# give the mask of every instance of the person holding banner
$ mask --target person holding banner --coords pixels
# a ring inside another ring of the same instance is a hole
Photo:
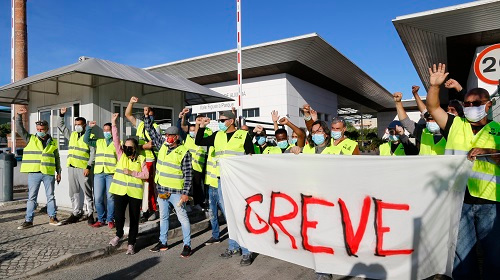
[[[500,265],[500,188],[497,180],[500,176],[500,125],[497,121],[488,120],[487,113],[492,107],[489,92],[482,88],[475,88],[468,91],[464,99],[464,118],[448,114],[440,107],[439,96],[440,87],[444,82],[449,73],[445,72],[445,64],[440,64],[429,69],[430,77],[430,85],[427,97],[427,108],[432,116],[443,131],[443,135],[447,140],[445,154],[452,155],[467,155],[468,159],[474,162],[467,184],[459,225],[453,272],[453,279],[476,279],[482,270],[483,279],[498,279],[498,269]],[[476,246],[482,246],[482,261],[478,262],[478,257],[476,253]],[[482,269],[477,265],[482,262]]]
[[[254,150],[256,154],[279,154],[281,153],[281,149],[279,147],[271,145],[267,142],[267,134],[265,129],[262,125],[258,125],[254,128],[253,132],[255,136],[255,141]]]
[[[146,158],[140,154],[138,141],[134,138],[129,138],[125,141],[123,146],[120,145],[120,141],[116,124],[116,120],[120,114],[114,113],[111,118],[112,128],[112,137],[118,161],[110,188],[109,192],[114,195],[115,210],[114,214],[116,230],[116,236],[110,240],[109,244],[116,247],[124,234],[125,212],[128,205],[130,221],[129,226],[128,245],[126,254],[131,255],[135,254],[135,245],[138,232],[140,216],[140,209],[142,202],[144,181],[149,177],[149,172],[146,163]]]
[[[226,157],[235,156],[254,153],[254,149],[252,140],[247,131],[236,129],[235,124],[236,115],[230,111],[220,112],[218,123],[220,130],[208,137],[204,137],[205,128],[210,122],[210,118],[205,118],[201,121],[200,126],[197,132],[195,142],[199,146],[208,146],[214,152],[214,161],[217,167],[212,170],[217,178],[217,187],[209,185],[209,212],[212,228],[212,237],[204,244],[209,245],[220,242],[218,219],[218,205],[225,217],[225,210],[224,203],[220,181],[219,159]],[[221,258],[228,259],[235,255],[243,255],[239,265],[247,266],[252,264],[252,253],[245,248],[240,246],[236,241],[229,239],[228,249],[220,255]],[[209,170],[207,168],[207,175]]]
[[[347,126],[344,117],[337,117],[332,118],[331,129],[331,137],[333,153],[335,154],[350,155],[360,155],[359,147],[357,142],[346,137],[345,134]]]
[[[305,144],[305,138],[306,136],[304,131],[298,127],[293,124],[288,118],[284,117],[280,119],[279,114],[278,116],[278,111],[274,110],[271,112],[273,124],[275,129],[275,135],[277,143],[277,147],[279,148],[281,153],[289,153],[291,148],[297,146],[302,148]],[[292,136],[295,141],[289,141],[288,139],[287,130],[283,129],[279,129],[278,122],[282,125],[286,125],[291,128],[293,132]]]
[[[404,134],[404,129],[400,121],[392,121],[387,128],[388,137],[389,141],[379,146],[379,155],[384,156],[395,156],[416,155],[418,154],[418,150],[416,146],[412,143],[410,141],[408,136]]]

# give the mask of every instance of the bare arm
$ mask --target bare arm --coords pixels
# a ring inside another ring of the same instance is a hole
[[[182,114],[181,119],[181,127],[184,132],[188,133],[189,131],[189,127],[190,126],[186,125],[185,118],[185,114]]]
[[[418,91],[420,87],[418,86],[412,86],[412,93],[414,97],[418,108],[421,113],[427,111],[426,105],[424,103],[421,99],[418,93]]]
[[[301,148],[305,146],[305,138],[306,136],[304,132],[298,127],[291,122],[286,118],[285,117],[279,120],[280,124],[286,125],[292,129],[297,135],[298,136],[296,145]]]
[[[138,99],[137,97],[132,97],[130,100],[129,104],[127,106],[125,113],[126,118],[131,122],[134,127],[136,126],[136,119],[132,114],[133,103],[137,103]]]
[[[393,96],[394,100],[397,111],[398,116],[399,120],[402,120],[408,118],[408,116],[403,106],[401,101],[402,99],[402,94],[401,92],[397,92],[393,94]]]
[[[275,131],[279,129],[278,123],[279,117],[278,111],[274,110],[271,113],[272,120],[273,122],[273,126]]]
[[[448,118],[448,114],[440,107],[440,103],[439,96],[440,87],[448,75],[445,71],[445,65],[440,63],[437,67],[434,63],[433,68],[429,68],[430,76],[430,85],[426,101],[427,101],[427,108],[429,112],[433,118],[442,130],[445,129]]]

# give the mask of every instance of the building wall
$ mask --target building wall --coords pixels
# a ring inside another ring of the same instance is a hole
[[[388,112],[381,112],[377,113],[377,124],[378,136],[381,137],[384,135],[386,129],[391,122],[395,120],[399,120],[398,116],[396,111],[390,111]],[[407,114],[410,120],[417,122],[420,120],[420,112],[418,111],[407,111]]]

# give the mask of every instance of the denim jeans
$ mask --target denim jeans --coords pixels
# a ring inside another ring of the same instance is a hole
[[[110,222],[114,221],[114,197],[109,191],[113,176],[113,174],[101,173],[94,175],[94,187],[95,205],[97,212],[98,217],[98,221],[102,223],[105,221]],[[106,197],[106,202],[104,201]]]
[[[169,203],[173,204],[178,219],[181,224],[184,245],[191,246],[191,239],[190,222],[187,213],[185,209],[185,203],[178,207],[178,204],[181,198],[181,194],[171,194],[168,199],[163,199],[159,197],[157,199],[159,207],[160,217],[160,235],[159,239],[162,244],[167,244],[169,225],[169,220],[170,210]]]
[[[497,219],[500,217],[500,204],[463,204],[459,227],[453,273],[453,279],[477,279],[479,276],[478,260],[476,252],[476,246],[478,242],[482,249],[483,261],[483,279],[498,279],[498,270],[500,267],[500,220]]]
[[[43,182],[47,199],[47,212],[50,217],[55,217],[57,213],[56,212],[56,203],[54,194],[54,190],[55,176],[38,173],[28,173],[28,192],[29,190],[27,205],[25,221],[32,222],[34,217],[34,212],[38,205],[37,200],[40,184]]]
[[[220,178],[218,182],[217,194],[215,196],[215,191],[213,187],[209,187],[209,204],[212,229],[212,235],[215,235],[214,231],[216,231],[218,237],[219,233],[218,216],[217,206],[220,206],[222,213],[226,219],[224,204]],[[242,255],[247,255],[251,253],[247,248],[241,247],[234,239],[229,239],[228,244],[228,250],[235,250],[241,248],[242,252]]]

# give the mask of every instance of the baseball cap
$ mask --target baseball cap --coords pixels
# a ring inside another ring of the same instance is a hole
[[[165,132],[165,134],[174,135],[178,135],[179,133],[179,129],[177,127],[173,126],[169,127],[168,127]]]

